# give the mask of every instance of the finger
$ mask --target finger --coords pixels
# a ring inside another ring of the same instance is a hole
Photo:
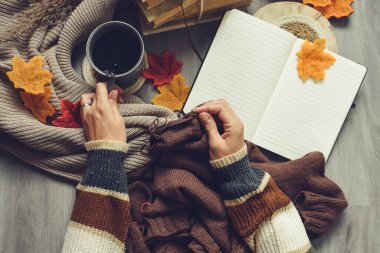
[[[127,102],[126,101],[124,90],[117,85],[115,85],[115,90],[119,91],[118,92],[118,103],[122,104]]]
[[[231,107],[227,101],[223,99],[218,99],[216,100],[215,100],[204,103],[204,105],[208,106],[209,105],[220,105],[223,109],[224,110],[229,111],[231,113],[235,115]]]
[[[103,82],[100,82],[96,84],[96,97],[95,95],[98,104],[102,104],[106,105],[108,101],[108,97],[107,84]]]
[[[96,107],[97,102],[96,95],[93,99],[91,106],[94,108]]]
[[[82,122],[82,125],[86,136],[87,136],[88,128],[88,123],[87,125],[88,117],[88,116],[91,110],[91,107],[94,105],[89,106],[81,107],[80,114]]]
[[[80,103],[82,107],[85,104],[92,104],[93,101],[95,97],[95,93],[89,93],[87,94],[83,94],[80,99]]]
[[[111,106],[117,106],[118,98],[118,91],[116,90],[112,90],[108,95],[108,99]]]
[[[218,105],[222,104],[221,100],[219,99],[220,100],[215,100],[207,101],[201,104],[200,104],[194,108],[193,107],[192,111],[200,113],[203,112],[207,111],[207,107],[211,105]]]
[[[215,104],[226,103],[227,105],[227,102],[223,99],[215,99],[217,100],[212,100],[206,101],[196,106],[196,107],[200,107],[204,105]]]
[[[200,113],[206,112],[213,115],[217,116],[217,117],[223,124],[230,123],[236,120],[236,116],[232,110],[231,110],[223,104],[217,104],[210,102],[210,104],[206,104],[200,107],[193,109],[196,112],[202,114]]]
[[[87,112],[91,107],[96,105],[96,102],[95,93],[89,93],[87,94],[83,94],[80,99],[81,109],[80,111],[81,113],[82,120],[85,120],[85,112]],[[84,106],[85,104],[89,104],[91,106]]]
[[[222,139],[218,131],[216,123],[212,116],[208,113],[207,112],[203,112],[199,114],[199,118],[201,123],[205,129],[209,138],[210,145],[215,144],[221,141]]]
[[[84,127],[85,120],[84,115],[85,117],[83,109],[81,109],[80,112],[83,125],[83,129]]]
[[[117,90],[114,90],[109,93],[109,102],[111,106],[113,113],[115,119],[119,114],[120,116],[120,114],[117,108],[118,92]]]

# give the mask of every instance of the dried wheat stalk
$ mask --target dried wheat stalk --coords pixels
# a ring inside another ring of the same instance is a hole
[[[30,0],[30,6],[22,12],[16,14],[18,22],[7,30],[3,37],[3,40],[8,40],[26,32],[34,30],[37,26],[54,26],[67,19],[70,14],[75,8],[82,0]]]

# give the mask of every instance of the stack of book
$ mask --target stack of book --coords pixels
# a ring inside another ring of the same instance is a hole
[[[143,34],[146,35],[185,27],[185,19],[188,26],[218,20],[221,18],[226,10],[235,9],[244,10],[251,4],[252,0],[136,0],[138,11],[139,9],[141,27]]]

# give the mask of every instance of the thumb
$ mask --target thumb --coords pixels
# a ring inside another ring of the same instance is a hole
[[[108,95],[109,102],[111,106],[115,106],[117,105],[118,97],[118,91],[116,90],[112,90]]]
[[[120,114],[117,107],[118,96],[118,92],[117,90],[113,90],[109,93],[108,97],[110,106],[111,106],[114,116],[114,117],[118,114]]]
[[[209,138],[209,142],[210,146],[214,144],[216,144],[222,140],[222,139],[218,131],[216,123],[214,119],[210,114],[206,112],[203,112],[199,114],[199,118],[201,123],[205,129]]]

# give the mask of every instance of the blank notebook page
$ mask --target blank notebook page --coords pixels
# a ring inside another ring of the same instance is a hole
[[[296,54],[304,41],[297,39],[288,61],[263,118],[253,139],[254,143],[282,156],[291,159],[295,159],[300,157],[311,151],[321,151],[327,160],[334,144],[366,72],[366,68],[363,66],[332,53],[336,59],[336,63],[326,70],[326,77],[323,82],[317,83],[310,79],[304,82],[299,78],[297,68],[297,58]]]
[[[194,84],[191,92],[183,110],[186,114],[193,108],[206,101],[213,100],[220,98],[225,98],[245,124],[245,139],[252,139],[254,133],[258,125],[284,67],[290,52],[295,42],[296,38],[289,33],[279,28],[240,11],[234,10],[226,13],[223,19],[205,60]]]

